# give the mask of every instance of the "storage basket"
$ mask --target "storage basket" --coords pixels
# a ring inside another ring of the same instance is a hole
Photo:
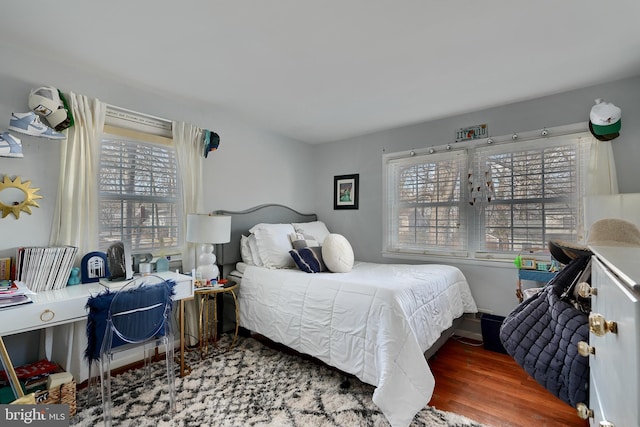
[[[74,380],[54,388],[35,392],[35,398],[36,404],[69,404],[69,415],[72,416],[76,414],[76,384]]]

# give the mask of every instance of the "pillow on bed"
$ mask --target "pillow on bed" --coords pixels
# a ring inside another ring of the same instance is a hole
[[[321,246],[319,242],[312,236],[306,236],[300,233],[293,233],[289,235],[289,237],[294,249],[299,249],[307,247],[317,247]]]
[[[260,223],[248,230],[255,235],[257,245],[258,253],[264,267],[272,269],[283,268],[292,268],[296,265],[288,252],[293,248],[288,235],[295,232],[291,224],[272,224]]]
[[[324,271],[328,271],[323,261],[322,254],[322,249],[319,245],[314,247],[305,247],[298,249],[294,249],[289,252],[299,269],[308,273],[316,273]]]
[[[261,266],[263,266],[263,263],[260,257],[260,256],[255,235],[251,233],[249,237],[248,235],[248,242],[250,255],[253,263],[252,265]]]
[[[320,221],[311,221],[313,222],[299,223],[292,223],[296,233],[301,233],[307,236],[312,236],[322,245],[324,240],[330,233],[326,226],[324,222]]]
[[[325,264],[329,271],[336,273],[343,273],[351,271],[354,261],[354,252],[348,240],[343,235],[331,233],[325,238],[322,247],[322,256]]]
[[[246,264],[253,265],[255,264],[251,253],[251,249],[249,243],[249,237],[244,235],[242,235],[240,244],[241,256],[242,261]]]

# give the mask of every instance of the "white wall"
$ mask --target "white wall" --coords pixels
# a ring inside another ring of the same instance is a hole
[[[457,116],[403,127],[331,143],[314,146],[315,173],[317,202],[314,210],[328,225],[331,231],[346,235],[353,246],[357,259],[374,262],[405,262],[383,258],[381,253],[383,240],[382,160],[383,150],[389,153],[433,146],[455,142],[455,129],[484,123],[488,125],[490,135],[497,136],[587,121],[595,98],[601,98],[614,103],[622,109],[622,128],[620,137],[612,143],[618,174],[620,192],[627,193],[640,192],[640,175],[637,164],[640,154],[640,77],[611,83]],[[444,260],[458,265],[468,277],[474,296],[481,309],[499,315],[508,314],[517,303],[515,292],[517,272],[510,262],[476,263],[460,263],[453,260]],[[338,175],[360,173],[360,189],[359,210],[333,210],[333,176]]]

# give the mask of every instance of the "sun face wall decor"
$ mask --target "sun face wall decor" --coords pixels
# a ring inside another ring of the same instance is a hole
[[[18,176],[12,180],[9,175],[4,175],[3,181],[0,184],[0,208],[2,211],[2,218],[5,218],[10,212],[18,219],[21,211],[31,214],[31,206],[35,207],[39,207],[38,203],[34,200],[43,198],[43,196],[35,194],[41,189],[37,188],[30,188],[31,181],[22,182],[21,178]]]

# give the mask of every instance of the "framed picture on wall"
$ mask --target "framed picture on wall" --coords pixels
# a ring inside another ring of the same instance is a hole
[[[351,175],[346,175],[334,176],[334,209],[358,209],[359,193],[359,174],[353,174]]]

